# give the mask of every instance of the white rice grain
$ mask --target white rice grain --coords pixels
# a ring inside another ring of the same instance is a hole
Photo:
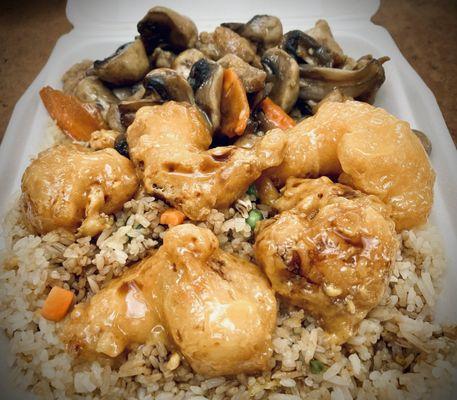
[[[343,366],[343,363],[341,362],[335,362],[333,365],[324,372],[323,377],[324,380],[328,380],[333,377],[339,373]]]
[[[348,358],[351,364],[351,366],[355,376],[357,376],[360,374],[361,370],[361,363],[360,359],[356,353],[352,354],[348,357]]]

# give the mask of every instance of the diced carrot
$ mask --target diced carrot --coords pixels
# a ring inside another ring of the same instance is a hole
[[[104,124],[97,110],[87,104],[82,104],[75,96],[68,95],[59,90],[47,86],[40,89],[40,96],[50,116],[65,133],[74,139],[80,141],[88,141],[92,132],[104,128]]]
[[[274,125],[278,128],[285,130],[289,129],[296,125],[296,123],[293,118],[292,118],[279,106],[270,99],[271,98],[266,97],[261,104],[261,108],[267,119]]]
[[[41,315],[46,319],[52,321],[57,322],[61,320],[65,317],[69,310],[73,302],[74,298],[74,294],[70,291],[57,286],[54,286],[49,293],[41,310]]]
[[[243,134],[246,128],[250,112],[249,104],[247,98],[246,92],[241,80],[232,68],[229,68],[224,70],[223,83],[223,89],[221,99],[221,122],[220,131],[224,134],[229,137],[239,136]]]
[[[162,224],[170,226],[176,226],[182,224],[185,218],[185,216],[182,212],[178,210],[173,208],[169,208],[161,214],[160,219],[160,224]]]

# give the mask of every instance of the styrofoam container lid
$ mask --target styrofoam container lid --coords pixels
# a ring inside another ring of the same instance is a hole
[[[257,14],[268,14],[278,16],[282,20],[305,22],[322,18],[329,20],[368,20],[378,10],[379,0],[355,0],[337,1],[333,0],[311,1],[284,0],[278,1],[254,0],[246,1],[247,5],[239,1],[218,1],[198,0],[188,1],[170,0],[157,3],[145,0],[137,0],[133,2],[122,0],[101,0],[97,1],[85,0],[69,0],[67,7],[67,17],[76,29],[91,33],[106,35],[104,29],[116,27],[117,32],[124,29],[128,31],[136,30],[136,24],[145,14],[148,9],[156,5],[163,5],[176,10],[197,22],[200,28],[204,28],[206,24],[213,26],[221,22],[234,21],[246,21],[254,15],[250,10],[255,10]]]
[[[246,21],[256,14],[269,14],[278,16],[281,20],[285,31],[292,29],[309,29],[319,17],[327,19],[338,42],[346,53],[355,58],[370,53],[377,57],[388,55],[392,60],[385,64],[386,80],[378,93],[375,105],[382,107],[428,135],[433,145],[431,160],[437,175],[435,187],[435,200],[430,221],[439,227],[444,243],[447,260],[447,268],[443,291],[438,298],[437,321],[448,323],[457,323],[457,207],[457,152],[436,101],[432,93],[402,55],[387,31],[371,22],[370,17],[378,10],[379,0],[309,0],[305,1],[293,0],[270,1],[262,0],[233,0],[229,1],[211,0],[198,0],[186,1],[170,0],[159,4],[173,8],[192,18],[200,30],[213,29],[222,22]],[[41,103],[38,93],[42,86],[49,85],[56,87],[61,86],[60,77],[71,65],[84,59],[102,59],[108,56],[121,44],[131,40],[137,33],[136,24],[151,7],[158,4],[143,0],[130,1],[112,0],[69,0],[67,6],[67,16],[74,26],[73,30],[59,39],[47,63],[16,105],[0,149],[0,215],[4,216],[17,199],[20,192],[20,179],[31,158],[46,145],[44,133],[49,121],[48,115]],[[34,397],[14,389],[8,375],[7,357],[2,356],[0,366],[0,392],[8,399],[26,399]],[[7,341],[3,335],[0,345],[3,356],[8,352]]]

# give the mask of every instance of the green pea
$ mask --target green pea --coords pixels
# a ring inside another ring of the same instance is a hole
[[[249,195],[251,195],[257,197],[258,195],[257,190],[255,185],[253,184],[254,185],[250,185],[246,193]]]
[[[262,214],[259,210],[255,209],[254,209],[250,211],[248,217],[246,218],[246,222],[253,230],[258,222],[263,219],[263,215]]]
[[[311,373],[315,374],[319,374],[323,372],[325,368],[325,366],[321,361],[314,359],[312,360],[311,360],[309,364]]]

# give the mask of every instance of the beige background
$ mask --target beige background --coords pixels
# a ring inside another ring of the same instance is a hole
[[[457,0],[381,0],[381,7],[372,19],[374,23],[384,26],[391,34],[402,52],[436,96],[454,141],[457,145]],[[58,38],[72,28],[65,15],[65,1],[53,0],[0,0],[0,141],[3,135],[16,102],[45,64]]]

